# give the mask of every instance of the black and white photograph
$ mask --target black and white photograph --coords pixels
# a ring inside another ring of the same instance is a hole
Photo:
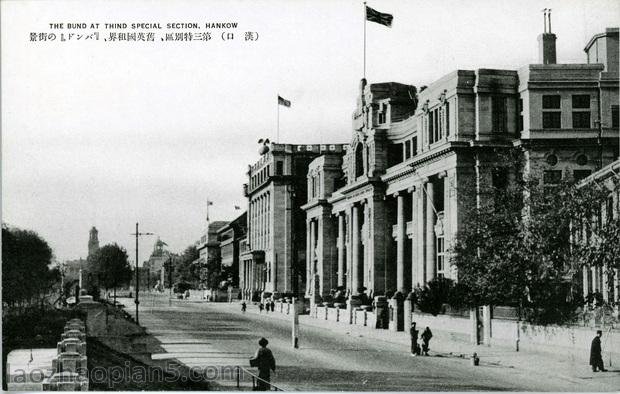
[[[617,392],[620,387],[620,3],[616,0],[177,0],[0,0],[2,295],[2,389],[8,391],[79,391],[524,392]]]

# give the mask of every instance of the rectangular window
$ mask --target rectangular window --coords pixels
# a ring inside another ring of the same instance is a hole
[[[591,127],[590,120],[590,112],[580,111],[573,111],[572,113],[573,121],[572,119],[573,127],[574,128],[589,128]]]
[[[612,105],[611,107],[612,121],[612,128],[616,128],[620,127],[620,123],[619,106],[617,105]]]
[[[283,162],[281,161],[276,161],[276,175],[283,175]]]
[[[435,130],[434,128],[435,124],[434,119],[434,111],[429,111],[428,116],[428,126],[429,144],[431,144],[435,142],[434,137]]]
[[[500,132],[507,132],[507,101],[506,97],[498,96],[494,96],[491,98],[492,102],[492,113],[493,131]]]
[[[517,111],[519,115],[518,116],[518,123],[517,127],[518,131],[523,131],[524,126],[523,123],[523,99],[519,99],[518,102],[518,106]]]
[[[384,112],[380,111],[378,114],[378,124],[384,124],[386,121],[386,114]]]
[[[436,236],[436,265],[437,277],[442,278],[445,276],[445,255],[444,236]]]
[[[445,135],[448,136],[450,135],[450,119],[449,102],[446,102],[445,105],[444,114],[445,112]]]
[[[412,153],[414,156],[417,155],[418,151],[417,142],[417,137],[413,137],[411,141],[412,147]]]
[[[587,177],[591,174],[591,170],[574,170],[573,173],[573,179],[576,181],[578,181]]]
[[[405,141],[404,145],[405,147],[405,160],[409,159],[411,156],[411,148],[410,141]]]
[[[543,105],[543,109],[560,109],[561,98],[560,95],[543,95],[542,97]]]
[[[561,128],[561,114],[558,110],[553,112],[543,112],[543,129],[557,129]]]
[[[572,95],[572,108],[577,109],[590,109],[590,95]]]
[[[562,171],[560,170],[545,170],[543,174],[543,180],[544,184],[557,184],[561,182],[562,178]]]

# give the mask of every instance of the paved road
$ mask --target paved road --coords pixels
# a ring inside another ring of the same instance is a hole
[[[588,382],[581,384],[545,375],[543,371],[539,374],[498,366],[470,367],[469,360],[447,357],[411,357],[407,349],[395,344],[352,335],[335,334],[324,328],[300,326],[301,348],[296,350],[291,347],[290,322],[251,313],[244,314],[231,310],[229,305],[177,301],[169,308],[167,300],[160,299],[153,301],[144,300],[140,318],[141,324],[161,341],[168,354],[153,355],[159,358],[174,358],[191,367],[199,367],[229,365],[248,366],[248,359],[257,348],[257,340],[262,336],[269,338],[271,348],[277,360],[277,371],[272,381],[286,389],[305,390],[456,391],[486,390],[535,391],[592,391]],[[127,299],[128,311],[133,312],[131,304]]]

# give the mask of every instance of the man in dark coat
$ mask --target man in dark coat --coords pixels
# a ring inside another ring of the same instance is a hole
[[[258,373],[259,379],[257,387],[258,391],[268,391],[270,388],[270,371],[275,371],[276,366],[275,363],[275,359],[270,349],[267,348],[268,340],[262,337],[258,342],[260,346],[254,357],[250,359],[250,365],[258,368],[259,374]]]
[[[590,360],[590,364],[593,372],[597,372],[599,370],[603,372],[608,371],[604,367],[604,363],[602,358],[602,354],[601,341],[600,339],[602,335],[602,331],[598,330],[596,335],[591,344]]]
[[[418,347],[418,331],[416,328],[416,323],[414,322],[413,321],[410,329],[411,343],[411,355],[414,356],[418,355],[419,352]]]
[[[433,337],[432,333],[429,327],[427,326],[421,336],[423,342],[422,349],[424,355],[428,356],[429,346],[430,339]]]

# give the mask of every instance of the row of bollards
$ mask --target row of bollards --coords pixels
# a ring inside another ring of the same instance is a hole
[[[88,391],[87,363],[86,348],[86,334],[84,322],[76,318],[68,321],[61,336],[61,340],[57,345],[57,357],[52,360],[52,375],[43,381],[43,391]]]

